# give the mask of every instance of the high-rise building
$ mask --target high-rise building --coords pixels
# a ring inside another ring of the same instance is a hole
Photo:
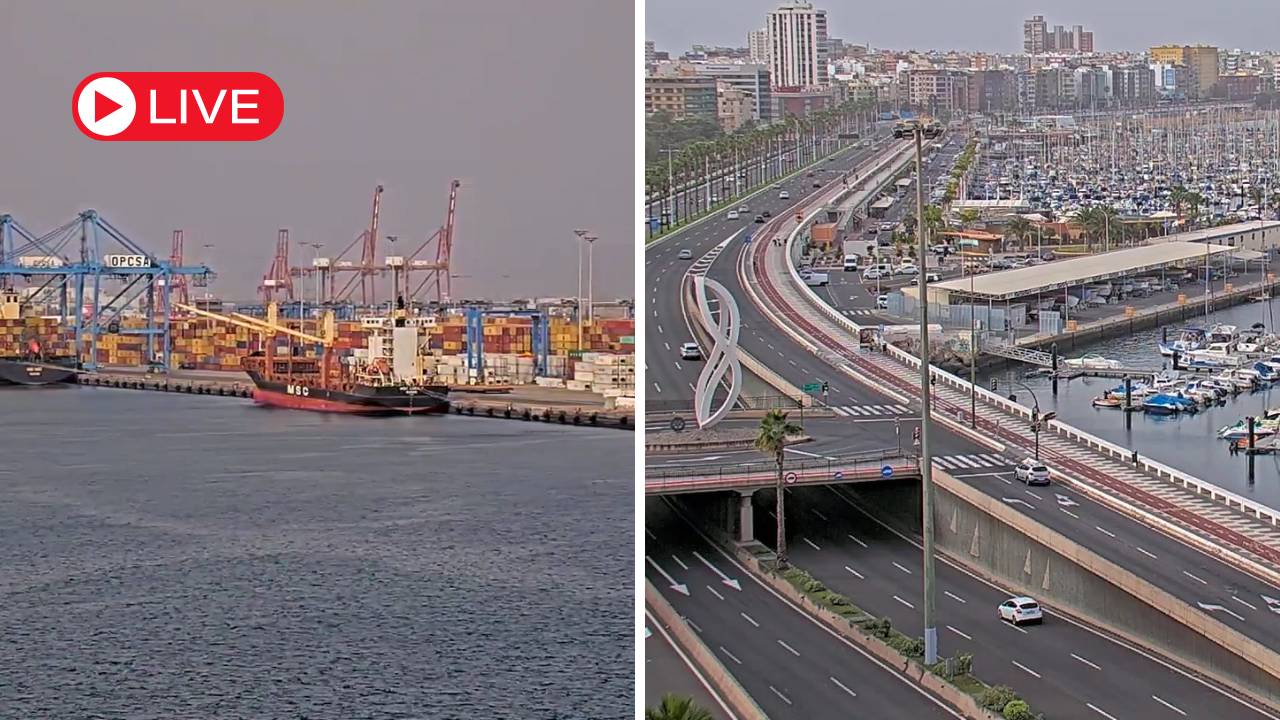
[[[712,77],[744,93],[749,99],[751,113],[750,118],[765,125],[773,120],[772,111],[771,83],[767,67],[762,64],[725,64],[699,63],[693,65],[693,71],[699,75]]]
[[[735,132],[745,123],[753,118],[753,98],[747,93],[725,81],[717,81],[718,120],[722,129],[727,133]]]
[[[1093,31],[1085,31],[1081,29],[1077,41],[1076,50],[1080,53],[1089,54],[1094,52]]]
[[[1051,50],[1061,53],[1070,51],[1074,49],[1071,39],[1070,33],[1062,25],[1058,25],[1054,28],[1052,45]]]
[[[910,70],[907,74],[907,99],[910,106],[919,110],[935,114],[961,112],[966,111],[970,105],[969,94],[969,76],[967,72],[947,69],[931,68]]]
[[[645,63],[646,67],[652,67],[655,63],[655,42],[647,39],[645,42]]]
[[[1047,51],[1047,24],[1042,15],[1037,15],[1024,21],[1024,51],[1028,54],[1041,54]]]
[[[770,60],[769,65],[771,80],[775,88],[802,88],[823,87],[829,85],[827,60],[828,44],[826,11],[817,9],[809,2],[787,2],[768,14],[767,37]]]
[[[1112,95],[1116,103],[1122,106],[1143,106],[1151,104],[1155,96],[1155,72],[1151,66],[1140,64],[1120,65],[1111,68],[1111,81]]]
[[[747,37],[748,43],[748,53],[750,62],[769,64],[769,56],[768,33],[766,29],[750,30]]]
[[[1165,45],[1152,47],[1149,52],[1152,63],[1184,66],[1187,70],[1187,79],[1186,97],[1194,99],[1208,98],[1213,94],[1219,80],[1219,50],[1213,46],[1198,45],[1194,46]]]

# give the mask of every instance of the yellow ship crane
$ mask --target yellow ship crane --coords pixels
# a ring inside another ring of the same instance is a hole
[[[331,352],[336,336],[336,323],[333,311],[324,312],[321,321],[323,336],[317,336],[291,328],[279,323],[278,305],[274,302],[268,303],[266,319],[249,316],[238,313],[220,314],[185,304],[174,302],[173,307],[193,314],[247,329],[270,336],[271,341],[264,342],[265,352],[265,375],[270,376],[274,370],[274,338],[279,335],[283,335],[323,347],[322,363],[322,378],[328,379],[331,365]]]

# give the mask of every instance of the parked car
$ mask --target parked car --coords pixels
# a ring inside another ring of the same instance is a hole
[[[999,606],[999,616],[1001,620],[1018,625],[1025,623],[1043,623],[1043,613],[1037,601],[1030,597],[1020,596],[1008,599]]]
[[[698,360],[702,359],[700,348],[695,342],[686,342],[680,346],[680,352],[682,359],[689,360]]]
[[[1015,467],[1015,478],[1023,482],[1028,485],[1050,485],[1050,480],[1049,471],[1043,463],[1033,458],[1026,458]]]
[[[678,259],[692,259],[692,254],[691,250],[686,248],[681,250],[678,254]]]

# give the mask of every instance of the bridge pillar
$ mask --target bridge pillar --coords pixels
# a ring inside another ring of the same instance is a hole
[[[755,490],[738,491],[738,497],[734,499],[737,504],[738,516],[737,531],[737,543],[749,543],[754,541],[754,521],[752,499]]]

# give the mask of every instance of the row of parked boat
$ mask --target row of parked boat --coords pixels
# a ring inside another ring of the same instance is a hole
[[[1197,412],[1205,406],[1223,403],[1228,397],[1260,388],[1280,380],[1280,357],[1255,361],[1253,368],[1227,368],[1210,377],[1187,378],[1177,371],[1165,371],[1148,382],[1130,383],[1128,407],[1156,415],[1169,415]],[[1102,408],[1126,408],[1125,389],[1123,383],[1094,399],[1092,405]]]

